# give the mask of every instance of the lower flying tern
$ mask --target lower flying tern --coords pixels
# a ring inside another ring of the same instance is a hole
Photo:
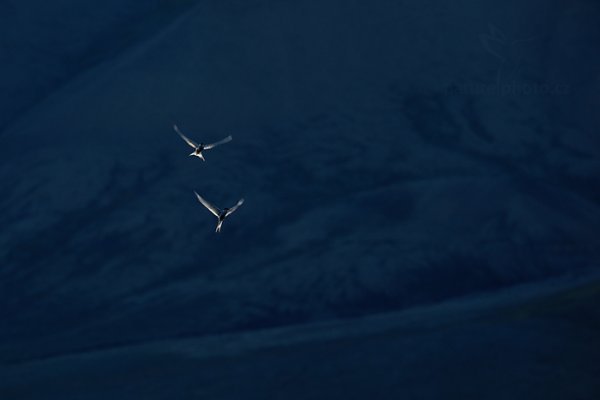
[[[194,192],[196,196],[200,203],[206,207],[212,214],[216,216],[218,220],[215,232],[220,232],[222,224],[226,217],[227,217],[237,210],[244,202],[243,198],[238,201],[236,205],[230,208],[225,208],[221,210],[213,205],[203,198],[196,192]]]

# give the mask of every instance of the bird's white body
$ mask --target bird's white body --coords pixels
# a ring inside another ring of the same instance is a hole
[[[191,153],[190,156],[195,156],[199,157],[202,161],[205,161],[205,159],[201,151],[197,152],[195,151]]]

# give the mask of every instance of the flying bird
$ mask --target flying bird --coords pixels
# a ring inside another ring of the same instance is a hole
[[[218,220],[215,232],[220,233],[222,224],[226,217],[227,217],[237,210],[244,202],[243,198],[238,201],[236,205],[230,208],[225,208],[221,210],[213,205],[203,198],[196,192],[194,192],[196,196],[200,203],[206,207],[212,214],[216,216]]]
[[[217,142],[210,144],[206,144],[202,143],[198,144],[193,141],[184,135],[179,129],[176,124],[172,127],[179,135],[190,147],[194,148],[194,151],[188,156],[196,156],[205,161],[203,153],[204,150],[208,150],[213,148],[217,146],[228,142],[232,140],[232,136],[230,135],[223,139]]]

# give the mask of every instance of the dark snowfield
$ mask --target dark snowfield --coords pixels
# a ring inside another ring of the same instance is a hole
[[[462,399],[600,399],[600,72],[600,4],[593,1],[368,0],[284,1],[80,1],[4,0],[0,8],[0,399],[319,399],[323,398]],[[232,133],[235,141],[206,153],[207,163],[188,157],[190,150],[171,129],[175,122],[194,139],[210,142]],[[244,196],[247,202],[214,234],[215,220],[194,198],[194,190],[224,208]]]

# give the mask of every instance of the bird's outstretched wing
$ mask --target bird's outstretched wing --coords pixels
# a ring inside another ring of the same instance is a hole
[[[193,192],[196,194],[197,198],[201,204],[205,206],[209,211],[217,217],[220,215],[221,211],[199,195],[197,192]]]
[[[215,147],[219,145],[224,144],[232,140],[232,136],[230,135],[225,138],[217,142],[210,144],[205,145],[204,148],[205,149],[207,150]]]
[[[237,203],[237,204],[228,210],[227,211],[226,216],[228,216],[234,212],[244,203],[244,199],[242,197]]]
[[[187,137],[181,132],[177,126],[178,125],[173,125],[174,130],[178,133],[181,138],[191,147],[195,149],[198,147],[198,144],[197,144],[193,141]]]

